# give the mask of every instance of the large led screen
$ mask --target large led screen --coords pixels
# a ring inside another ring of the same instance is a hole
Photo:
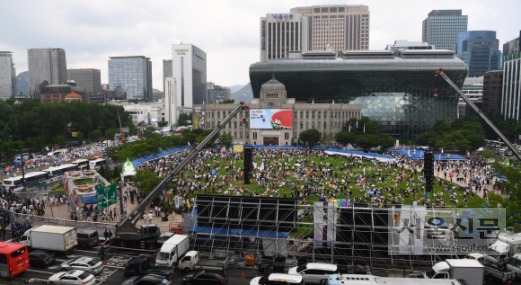
[[[250,109],[250,128],[255,129],[292,129],[292,109]]]

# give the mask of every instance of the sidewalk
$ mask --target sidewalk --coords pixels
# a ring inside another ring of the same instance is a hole
[[[53,218],[59,219],[70,220],[70,211],[67,204],[62,204],[64,205],[52,206],[46,205],[44,217]],[[172,222],[183,222],[182,214],[169,214],[168,217],[168,221],[162,221],[160,217],[153,217],[153,223],[157,225],[160,229],[162,233],[166,232],[170,230],[170,226]],[[130,213],[138,204],[136,203],[132,204],[127,202],[127,213]],[[141,218],[136,222],[136,226],[140,226],[146,222]],[[116,224],[116,221],[108,221],[107,224]],[[145,211],[148,215],[150,209],[148,206]],[[117,219],[120,220],[121,216],[118,211]],[[142,212],[139,216],[143,216]],[[111,208],[114,206],[116,205],[112,205]]]

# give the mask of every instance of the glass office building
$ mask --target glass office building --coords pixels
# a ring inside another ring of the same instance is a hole
[[[483,76],[488,71],[501,69],[502,63],[502,55],[499,49],[499,41],[496,37],[496,31],[468,31],[458,33],[458,39],[457,54],[468,66],[469,70],[468,77],[474,77]]]
[[[149,57],[142,56],[119,56],[115,57],[111,57],[108,62],[109,76],[109,89],[113,91],[125,92],[128,100],[140,100],[149,101],[152,97],[152,64]]]
[[[429,13],[427,18],[422,22],[422,41],[434,45],[436,49],[446,49],[456,51],[458,37],[458,33],[461,32],[467,31],[468,21],[468,15],[462,15],[462,10],[434,10]]]
[[[277,60],[255,63],[250,66],[250,79],[255,99],[259,98],[260,86],[274,76],[285,85],[289,96],[294,97],[298,101],[318,102],[335,100],[337,102],[349,100],[353,104],[362,104],[362,115],[379,122],[381,132],[392,136],[403,141],[416,138],[420,133],[430,130],[437,120],[452,121],[457,118],[458,94],[441,78],[432,75],[440,68],[461,88],[467,73],[467,65],[450,50],[402,50],[400,51],[354,51],[342,53],[338,58],[334,56],[319,56],[315,54],[303,54],[300,59]]]

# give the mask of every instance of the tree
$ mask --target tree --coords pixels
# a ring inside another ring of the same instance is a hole
[[[335,135],[335,141],[341,145],[345,147],[348,144],[352,144],[356,141],[354,133],[353,133],[346,131],[341,131]]]
[[[319,143],[321,138],[321,134],[318,130],[314,129],[310,129],[300,133],[299,138],[299,140],[303,142],[308,145],[309,148],[311,148],[315,146]]]
[[[219,143],[227,147],[232,144],[233,140],[233,138],[231,134],[229,133],[223,133],[223,134],[219,136]]]
[[[142,170],[137,169],[136,174],[132,180],[137,181],[137,182],[138,189],[143,198],[144,197],[146,196],[161,182],[161,178],[158,177],[154,172],[154,171],[146,169]]]
[[[179,126],[187,126],[192,124],[192,113],[187,113],[189,114],[182,113],[181,115],[180,113],[177,124]]]

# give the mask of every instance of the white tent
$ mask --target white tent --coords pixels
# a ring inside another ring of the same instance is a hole
[[[124,177],[128,176],[132,176],[136,175],[136,170],[135,168],[129,159],[127,159],[127,161],[123,164],[122,169],[122,176]]]

